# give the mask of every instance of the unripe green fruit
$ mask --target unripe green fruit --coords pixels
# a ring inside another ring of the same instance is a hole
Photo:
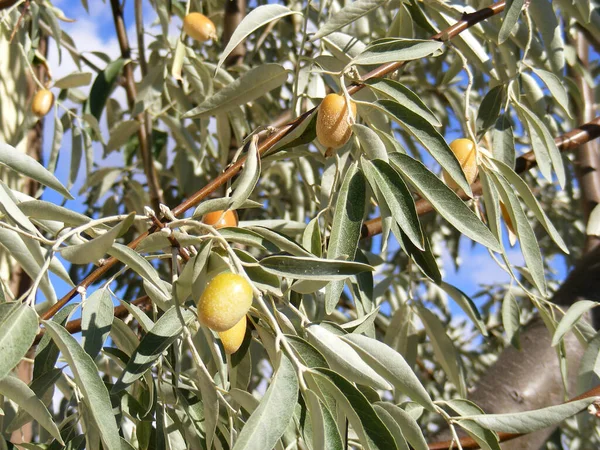
[[[207,285],[198,302],[198,318],[201,323],[214,331],[221,332],[228,330],[235,326],[246,314],[252,304],[253,294],[252,288],[245,278],[239,275],[231,273],[221,273],[213,278]]]
[[[349,139],[352,133],[352,129],[349,123],[347,103],[344,96],[336,94],[328,94],[323,100],[319,108],[317,115],[316,133],[318,141],[325,147],[335,149],[342,147]],[[356,104],[350,101],[350,107],[353,119],[356,115]]]
[[[222,332],[218,333],[220,339],[223,345],[224,349],[227,354],[232,354],[236,352],[240,347],[243,342],[245,336],[247,324],[247,319],[245,315],[239,322],[230,329]]]
[[[461,166],[469,185],[473,183],[477,178],[478,174],[477,157],[476,148],[475,144],[471,139],[461,138],[453,141],[450,145],[451,150],[452,150]],[[453,190],[457,190],[460,188],[453,179],[443,170],[443,178],[447,185]]]
[[[197,12],[193,12],[184,17],[183,23],[183,28],[185,33],[193,39],[200,42],[204,42],[213,39],[214,41],[217,37],[216,29],[214,23],[209,18],[202,14]]]
[[[43,117],[49,112],[53,105],[54,101],[54,95],[50,90],[42,89],[37,91],[32,100],[31,108],[33,113],[38,117]]]

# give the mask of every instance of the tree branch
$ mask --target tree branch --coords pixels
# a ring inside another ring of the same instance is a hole
[[[147,179],[151,203],[155,211],[159,211],[159,205],[164,202],[163,200],[157,173],[153,161],[146,124],[145,116],[142,112],[136,118],[140,124],[138,131],[139,149],[145,174]],[[122,58],[126,60],[131,58],[130,46],[123,18],[123,12],[118,0],[111,0],[111,5],[116,32],[121,52]],[[133,110],[137,94],[133,72],[132,64],[129,63],[124,66],[125,86],[130,110]]]

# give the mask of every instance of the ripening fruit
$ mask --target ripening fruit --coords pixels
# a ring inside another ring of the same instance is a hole
[[[457,158],[461,166],[469,184],[471,184],[477,179],[478,173],[476,146],[472,140],[464,138],[460,138],[453,141],[449,146]],[[443,178],[447,185],[453,190],[459,189],[459,187],[451,177],[443,170]]]
[[[517,238],[516,231],[509,213],[504,203],[500,201],[500,206],[502,217],[505,223],[508,230],[509,242],[511,246],[514,246]]]
[[[325,147],[335,149],[342,147],[349,139],[352,133],[351,127],[348,121],[348,110],[344,96],[336,94],[328,94],[323,100],[319,108],[317,116],[316,133],[318,141]],[[352,118],[356,117],[356,106],[354,102],[351,102]]]
[[[184,17],[183,24],[183,29],[187,35],[191,37],[191,38],[200,42],[204,42],[213,39],[213,40],[217,39],[217,35],[215,25],[209,18],[202,14],[197,12],[192,12]]]
[[[50,90],[46,89],[42,89],[37,91],[33,98],[31,106],[32,111],[36,116],[41,118],[47,114],[50,110],[54,102],[54,95]]]
[[[245,335],[247,324],[247,320],[245,315],[239,322],[230,329],[222,332],[218,333],[220,339],[227,354],[232,354],[236,352],[240,347],[243,342]]]
[[[253,295],[252,288],[245,278],[239,275],[231,273],[221,273],[213,278],[208,284],[201,296],[198,305],[198,317],[200,322],[214,331],[221,332],[228,330],[235,326],[247,313],[252,303]]]
[[[206,213],[202,218],[202,222],[208,225],[212,226],[216,229],[227,227],[236,227],[238,224],[238,217],[236,212],[231,210],[224,211],[222,210]]]

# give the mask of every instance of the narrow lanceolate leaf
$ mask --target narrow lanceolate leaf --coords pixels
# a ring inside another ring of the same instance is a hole
[[[261,260],[260,264],[266,271],[280,276],[303,280],[318,280],[329,281],[342,280],[350,276],[366,271],[371,271],[375,270],[369,265],[350,261],[345,261],[331,260],[316,258],[284,256],[270,256]]]
[[[406,61],[424,58],[430,55],[441,48],[445,44],[441,41],[429,40],[407,39],[395,38],[387,38],[372,42],[366,49],[352,60],[350,64],[359,65],[377,65],[391,62]]]
[[[146,259],[130,248],[124,245],[116,243],[114,243],[108,252],[109,254],[128,266],[129,268],[133,270],[143,278],[154,285],[159,291],[163,292],[162,282],[156,270]]]
[[[257,135],[255,135],[250,142],[247,154],[247,158],[245,162],[241,173],[239,177],[236,181],[235,188],[232,195],[230,208],[235,210],[242,206],[244,203],[252,193],[259,179],[261,167],[257,146]]]
[[[399,425],[389,412],[380,406],[381,405],[374,404],[373,407],[376,412],[378,416],[386,426],[391,433],[394,438],[397,450],[410,450],[407,442],[405,438]]]
[[[274,448],[284,432],[292,418],[297,401],[299,385],[295,369],[287,357],[282,354],[279,365],[269,387],[261,400],[260,404],[254,411],[242,429],[232,450],[261,450]]]
[[[319,449],[328,450],[343,450],[344,447],[342,441],[339,431],[331,414],[327,407],[320,401],[317,395],[314,391],[307,389],[303,393],[310,416],[312,428],[312,445],[313,450]]]
[[[479,330],[483,336],[487,336],[488,334],[486,327],[476,306],[469,296],[467,296],[464,292],[452,285],[441,281],[440,286],[461,308]]]
[[[389,209],[394,219],[415,246],[420,250],[424,250],[424,239],[421,228],[413,197],[401,176],[387,163],[382,160],[378,160],[370,161],[363,159],[362,166],[371,185],[375,186],[381,194],[381,198],[378,197],[379,202],[384,201]]]
[[[59,442],[63,443],[58,427],[54,422],[51,415],[44,404],[29,387],[21,380],[13,376],[8,376],[0,380],[0,395],[16,403],[21,409],[27,413],[34,419]]]
[[[113,387],[112,392],[118,392],[126,388],[143,375],[145,371],[151,367],[161,355],[177,338],[183,330],[183,325],[177,311],[177,307],[172,307],[159,319],[148,333],[143,337],[119,378]],[[182,313],[185,321],[190,322],[196,316],[191,312],[183,309]]]
[[[109,63],[104,70],[98,74],[94,82],[90,91],[90,96],[85,108],[85,112],[90,113],[99,121],[106,103],[118,78],[125,63],[124,59],[119,58],[113,62]]]
[[[25,355],[33,343],[38,329],[38,321],[36,313],[32,308],[20,303],[2,303],[0,307],[0,380],[7,376],[10,372],[20,361]]]
[[[435,411],[435,407],[431,398],[417,377],[401,355],[389,346],[379,341],[360,334],[349,334],[342,337],[342,339],[350,343],[370,366],[387,380],[391,382],[396,389],[408,396],[414,401],[420,404],[431,411]]]
[[[523,6],[525,0],[511,0],[513,1],[508,1],[505,9],[504,14],[503,20],[501,28],[499,32],[498,40],[499,44],[501,44],[508,39],[516,24],[521,13]]]
[[[377,402],[376,404],[387,411],[395,420],[399,424],[403,434],[411,446],[416,450],[427,450],[428,446],[422,431],[416,421],[411,415],[401,408],[389,402]]]
[[[347,4],[340,10],[334,13],[324,25],[311,37],[311,41],[321,38],[341,29],[355,21],[361,17],[378,8],[384,6],[387,0],[357,0]]]
[[[549,61],[552,71],[561,77],[565,62],[565,44],[563,36],[563,29],[560,25],[555,11],[553,7],[553,2],[548,0],[541,0],[528,3],[529,13],[534,22],[535,29],[541,34],[543,43],[546,50],[546,55]],[[586,1],[580,1],[574,2],[570,2],[577,5],[588,5],[592,2]],[[561,5],[562,12],[565,16],[570,15],[570,11],[565,11]]]
[[[491,414],[469,417],[469,419],[487,428],[497,432],[520,433],[529,433],[555,425],[587,408],[592,403],[599,400],[599,397],[591,397],[583,399],[537,410],[506,414]]]
[[[83,395],[83,400],[99,432],[105,450],[121,450],[121,444],[117,424],[114,416],[108,391],[98,372],[98,368],[92,359],[69,333],[65,328],[51,321],[44,321],[45,330],[51,337],[59,348],[63,356],[66,360],[75,378],[75,382]]]
[[[419,306],[418,312],[432,345],[434,353],[436,357],[449,379],[457,388],[461,396],[466,396],[466,387],[461,364],[460,357],[453,343],[446,333],[445,327],[436,315],[427,309]]]
[[[105,233],[85,243],[62,248],[60,251],[62,257],[74,264],[87,264],[98,260],[104,257],[111,248],[116,238],[123,235],[130,227],[134,223],[135,213],[131,213],[126,219]]]
[[[427,120],[430,124],[440,128],[441,124],[435,115],[420,98],[417,94],[404,85],[394,80],[383,78],[373,78],[366,81],[365,84],[378,93],[383,94],[384,96],[393,100]]]
[[[120,148],[127,143],[130,137],[138,131],[140,127],[140,123],[136,120],[126,120],[121,122],[120,122],[111,129],[110,133],[110,137],[107,143],[105,151],[109,153]]]
[[[306,328],[311,343],[325,356],[330,367],[353,382],[380,389],[391,389],[391,385],[371,367],[361,357],[353,347],[338,336],[319,325],[312,325]]]
[[[99,289],[87,298],[83,306],[81,325],[82,335],[82,345],[85,351],[93,358],[97,356],[110,332],[112,321],[113,323],[113,305],[110,294],[107,289]]]
[[[320,384],[329,394],[333,395],[347,417],[353,429],[357,434],[361,443],[366,449],[375,450],[384,450],[395,448],[395,442],[393,436],[381,420],[377,415],[370,402],[352,383],[332,370],[319,368],[317,369],[312,369],[311,374],[318,380],[323,382]]]
[[[520,342],[519,338],[520,332],[520,310],[516,299],[509,289],[503,299],[501,312],[503,325],[508,338],[511,343],[515,348],[520,349]]]
[[[478,136],[482,136],[491,126],[495,124],[499,116],[502,105],[503,107],[505,92],[505,85],[504,84],[493,87],[484,97],[479,107],[476,123],[478,132]]]
[[[469,420],[462,420],[457,423],[479,444],[481,449],[486,450],[501,450],[499,445],[498,436],[493,432]],[[478,415],[484,413],[481,409],[471,402],[463,399],[454,399],[447,402],[448,406],[460,415],[465,416]]]
[[[598,306],[597,302],[586,300],[581,300],[574,303],[560,321],[555,331],[552,341],[552,345],[555,346],[560,342],[563,337],[576,323],[584,314],[594,307]]]
[[[458,230],[473,240],[482,244],[494,251],[500,252],[501,248],[498,242],[490,231],[464,202],[436,176],[432,173],[420,162],[406,155],[394,154],[390,156],[390,161],[398,171],[408,179],[424,198],[432,204],[436,211]]]
[[[539,202],[531,191],[531,190],[527,183],[510,167],[501,161],[495,160],[496,165],[502,174],[513,186],[515,188],[529,210],[532,211],[537,219],[560,249],[567,254],[569,254],[568,248],[557,229],[554,226],[543,210]]]
[[[17,172],[22,175],[32,178],[40,183],[53,189],[68,199],[73,199],[73,197],[67,189],[56,177],[33,158],[9,145],[5,143],[0,143],[0,164],[4,165]]]
[[[542,80],[549,90],[552,97],[570,118],[571,116],[569,109],[569,100],[567,91],[564,82],[559,77],[552,73],[542,69],[537,68],[533,68],[534,73]]]
[[[237,26],[221,56],[217,64],[217,71],[234,48],[252,33],[256,30],[270,22],[281,19],[283,17],[293,14],[301,14],[300,12],[291,10],[287,7],[275,4],[259,6],[246,15],[243,19]]]
[[[600,378],[600,331],[588,343],[581,360],[577,382],[577,394],[581,394],[598,385],[598,381]]]
[[[519,240],[526,265],[530,272],[535,285],[540,291],[542,295],[546,295],[546,284],[543,260],[537,238],[518,198],[511,187],[502,176],[490,171],[486,171],[486,173],[496,186],[504,204],[505,204]]]
[[[367,158],[371,160],[376,159],[381,159],[387,162],[388,161],[386,144],[382,140],[378,133],[372,130],[367,126],[356,123],[352,125],[352,130],[359,140],[362,149]]]
[[[511,122],[509,116],[505,114],[501,114],[496,122],[492,131],[492,152],[495,158],[503,162],[511,168],[515,168],[516,151],[515,153],[514,139]]]
[[[234,81],[223,88],[215,94],[207,99],[197,107],[187,112],[183,117],[186,118],[201,118],[229,111],[248,102],[253,100],[282,85],[286,80],[288,73],[281,65],[272,63],[260,65],[250,70]]]
[[[55,82],[54,87],[61,89],[75,88],[76,87],[86,86],[90,84],[92,78],[92,74],[88,72],[74,72],[62,78]]]
[[[472,195],[472,192],[461,167],[456,157],[440,133],[432,125],[417,114],[398,103],[388,100],[379,100],[371,105],[384,112],[401,125],[422,144],[448,173],[467,194]]]
[[[366,187],[364,176],[358,169],[356,162],[347,171],[337,198],[327,253],[327,258],[332,260],[340,259],[353,261],[360,237],[361,228],[365,209]],[[329,315],[335,309],[344,286],[344,280],[328,283],[325,299],[326,310]]]

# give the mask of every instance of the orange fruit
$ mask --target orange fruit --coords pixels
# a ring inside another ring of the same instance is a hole
[[[205,214],[202,218],[202,222],[208,225],[210,225],[217,229],[228,227],[236,227],[238,224],[238,217],[236,212],[231,210],[223,211],[225,210],[220,210]]]
[[[197,12],[192,12],[184,17],[183,22],[183,29],[185,33],[193,39],[202,42],[210,40],[216,40],[217,38],[216,28],[213,22],[209,18],[202,14]]]
[[[37,91],[32,100],[31,108],[33,113],[38,117],[42,117],[46,115],[52,107],[54,102],[54,95],[50,90],[46,89],[42,89]]]
[[[461,138],[453,141],[450,145],[450,147],[458,160],[469,184],[472,184],[477,179],[478,173],[477,158],[476,145],[471,139]],[[443,176],[444,180],[449,187],[454,190],[460,189],[459,187],[452,178],[448,175],[446,171],[443,171]]]
[[[335,149],[342,147],[351,137],[352,130],[348,120],[349,112],[347,106],[345,96],[337,94],[329,94],[323,100],[319,107],[317,115],[316,133],[318,141],[325,147]],[[356,106],[354,102],[350,102],[350,108],[352,111],[352,117],[356,117]]]

